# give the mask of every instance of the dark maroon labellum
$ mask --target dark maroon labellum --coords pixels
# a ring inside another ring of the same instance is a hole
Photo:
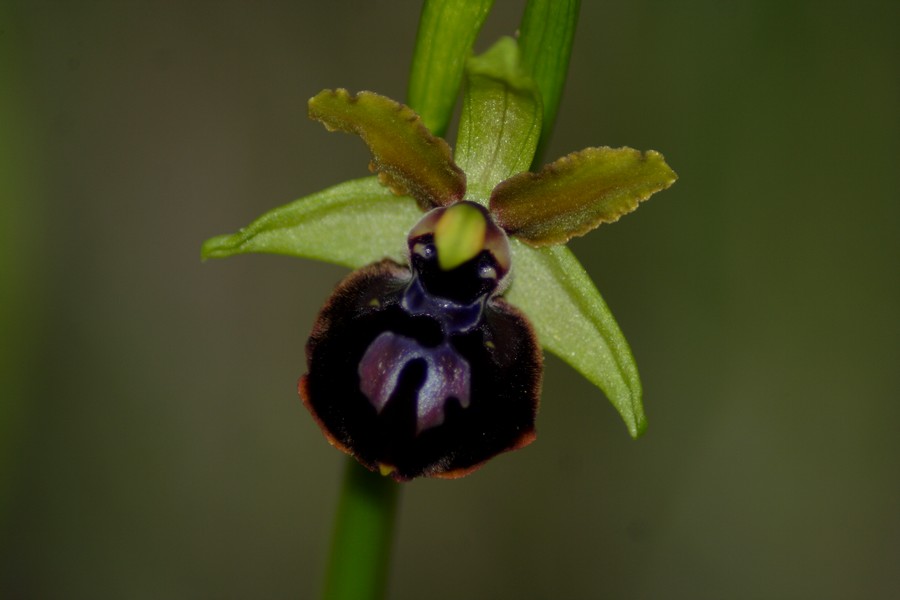
[[[357,270],[341,282],[321,312],[307,345],[308,373],[300,379],[300,395],[330,441],[368,467],[403,481],[419,476],[458,477],[467,474],[498,453],[528,445],[534,438],[534,423],[539,397],[542,359],[539,346],[525,316],[497,295],[510,266],[507,238],[482,207],[473,204],[484,214],[488,227],[478,255],[448,271],[439,268],[434,237],[435,226],[447,208],[434,209],[409,233],[410,268],[385,260]]]

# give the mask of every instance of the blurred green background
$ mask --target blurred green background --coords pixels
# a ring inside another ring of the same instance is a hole
[[[794,599],[893,598],[900,589],[900,319],[900,227],[900,4],[892,1],[596,2],[585,0],[554,142],[547,159],[594,144],[658,149],[680,175],[679,183],[618,223],[572,242],[629,338],[642,373],[650,428],[635,443],[605,398],[560,361],[548,357],[538,442],[459,481],[417,481],[404,487],[391,576],[393,598],[587,598]],[[199,245],[206,237],[235,230],[267,209],[365,172],[367,153],[357,139],[328,133],[305,117],[305,100],[326,86],[368,89],[403,98],[419,9],[417,2],[27,2],[0,2],[0,507],[0,598],[312,598],[318,596],[342,465],[296,397],[295,382],[304,369],[304,344],[316,312],[345,270],[286,257],[248,256],[200,264]],[[475,49],[515,30],[524,2],[499,1]]]

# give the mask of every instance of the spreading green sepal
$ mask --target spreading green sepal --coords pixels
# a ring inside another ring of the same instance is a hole
[[[368,146],[373,155],[371,170],[378,173],[381,181],[399,195],[411,195],[423,210],[448,205],[463,198],[466,188],[466,176],[453,161],[449,145],[443,139],[433,136],[422,123],[421,118],[410,108],[386,97],[370,92],[361,92],[352,96],[346,89],[324,90],[309,100],[309,117],[322,122],[330,132],[336,130],[359,135]]]
[[[585,234],[601,224],[613,222],[637,208],[638,204],[654,193],[669,187],[677,178],[660,153],[651,150],[645,153],[629,148],[604,148],[587,149],[573,153],[546,166],[537,173],[521,173],[501,183],[492,192],[490,203],[491,212],[507,232],[536,247],[564,243],[573,237]]]
[[[611,313],[588,275],[573,254],[566,247],[535,249],[511,238],[512,262],[515,270],[512,285],[506,296],[507,300],[524,311],[531,321],[543,347],[564,360],[603,391],[621,415],[631,435],[636,438],[646,429],[646,421],[642,404],[642,389],[636,365],[629,346]]]
[[[543,126],[539,145],[534,162],[538,164],[552,132],[555,122],[566,76],[580,7],[580,0],[528,0],[520,27],[519,43],[521,48],[523,66],[536,82],[541,94],[543,105]]]
[[[381,185],[374,176],[342,183],[269,211],[237,233],[213,237],[202,245],[201,258],[223,258],[239,254],[254,253],[273,253],[320,260],[357,269],[387,257],[403,263],[406,259],[406,237],[408,232],[423,215],[412,198],[397,196]]]
[[[457,162],[467,175],[467,199],[486,204],[491,191],[500,182],[517,173],[528,170],[541,133],[541,99],[536,85],[521,67],[519,47],[514,39],[505,36],[485,53],[468,61],[466,71],[466,84],[455,157]]]
[[[436,135],[443,135],[452,116],[465,64],[480,29],[493,4],[493,0],[426,0],[423,5],[410,76],[407,102],[423,119],[426,126]]]

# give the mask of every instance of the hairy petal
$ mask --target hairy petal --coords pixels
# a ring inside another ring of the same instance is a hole
[[[386,97],[370,92],[363,92],[353,95],[344,89],[323,91],[309,100],[309,117],[322,122],[330,132],[336,130],[359,135],[368,146],[373,155],[371,170],[378,173],[381,181],[399,195],[408,195],[414,198],[423,210],[451,204],[464,196],[466,187],[465,175],[453,161],[450,147],[443,139],[433,136],[423,124],[419,116],[410,108]]]
[[[537,173],[523,172],[501,183],[493,190],[490,202],[491,211],[498,223],[511,234],[536,247],[564,243],[573,237],[583,235],[601,224],[613,222],[636,209],[639,203],[655,193],[672,185],[678,178],[659,153],[651,150],[643,153],[633,148],[586,148],[562,158],[546,166]]]

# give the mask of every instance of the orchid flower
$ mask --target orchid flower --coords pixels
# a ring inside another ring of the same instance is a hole
[[[308,372],[300,379],[299,394],[329,441],[370,469],[401,481],[420,476],[455,477],[469,473],[494,455],[532,442],[540,393],[543,348],[559,356],[606,393],[635,438],[646,426],[638,374],[628,345],[594,284],[564,243],[634,210],[642,200],[674,183],[676,176],[658,152],[594,146],[568,155],[529,172],[539,143],[544,113],[541,90],[524,66],[518,41],[505,37],[482,55],[469,59],[465,68],[465,91],[456,148],[431,133],[421,117],[409,107],[372,92],[324,91],[309,100],[309,114],[329,130],[358,134],[373,153],[370,168],[377,176],[345,182],[271,211],[237,233],[212,238],[203,245],[203,257],[222,257],[251,252],[270,252],[323,260],[357,269],[340,284],[319,315],[307,346]]]

